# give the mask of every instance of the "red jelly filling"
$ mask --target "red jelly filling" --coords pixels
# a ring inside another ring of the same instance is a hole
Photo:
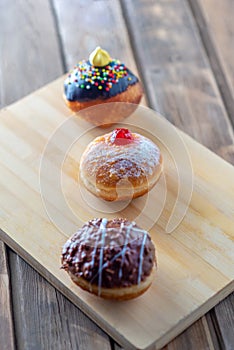
[[[111,142],[119,145],[120,144],[124,144],[128,143],[132,140],[133,140],[132,134],[128,129],[122,128],[116,128],[112,133],[110,137],[110,140]]]

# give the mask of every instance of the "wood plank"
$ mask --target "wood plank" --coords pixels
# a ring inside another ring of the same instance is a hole
[[[84,350],[88,349],[111,350],[110,344],[106,335],[77,308],[63,296],[43,278],[10,249],[10,256],[12,280],[13,305],[15,315],[17,339],[17,348],[26,350],[37,349],[55,349],[61,350],[78,348]]]
[[[14,332],[13,328],[12,315],[10,295],[10,286],[8,268],[7,263],[7,259],[5,246],[0,240],[0,328],[1,350],[14,350]]]
[[[122,59],[132,70],[136,71],[136,66],[129,42],[128,35],[124,21],[122,17],[121,10],[118,0],[114,0],[110,1],[102,0],[97,1],[93,0],[88,0],[78,5],[76,0],[70,0],[68,7],[62,0],[53,0],[54,8],[57,15],[58,26],[60,30],[61,39],[63,43],[64,54],[66,58],[66,67],[68,71],[72,66],[82,59],[88,59],[89,55],[98,45],[108,50],[112,57]],[[71,8],[76,9],[78,11],[71,11]],[[105,28],[110,30],[108,31],[103,29]]]
[[[61,47],[56,30],[55,21],[49,2],[44,0],[37,2],[30,0],[25,4],[24,2],[4,1],[0,3],[0,23],[1,33],[5,34],[0,36],[0,50],[1,54],[0,67],[0,108],[5,106],[33,91],[64,73],[64,64],[61,53]],[[89,348],[110,349],[109,338],[102,331],[79,310],[42,278],[19,257],[10,251],[10,266],[12,273],[13,308],[16,333],[16,341],[18,349],[34,349],[42,348],[55,349],[74,348],[85,349]],[[6,345],[6,349],[11,349],[13,345],[12,335],[7,333],[7,326],[11,330],[11,315],[8,308],[9,302],[9,294],[7,294],[8,281],[7,274],[1,275],[1,281],[4,287],[1,291],[0,309],[4,311],[8,318],[8,324],[0,321],[0,343]],[[9,133],[12,137],[12,129],[19,127],[10,121]],[[2,332],[1,326],[5,327],[5,332]],[[48,130],[48,126],[45,125],[44,131]],[[25,138],[29,139],[29,135],[25,134]],[[4,338],[9,334],[9,339]]]
[[[234,42],[234,28],[233,24],[234,2],[231,0],[225,0],[221,1],[215,0],[188,0],[192,9],[201,34],[202,39],[207,52],[210,63],[217,81],[228,112],[234,126],[234,48],[233,50]]]
[[[8,1],[3,0],[0,5],[0,19],[1,27],[0,46],[1,55],[0,66],[0,107],[5,106],[24,96],[56,78],[62,74],[63,70],[59,47],[54,25],[54,21],[51,13],[48,1],[44,0],[37,2],[30,0],[25,4],[24,2]]]
[[[175,339],[162,349],[163,350],[188,350],[186,349],[195,350],[199,349],[206,350],[214,350],[213,344],[211,339],[207,335],[206,329],[204,326],[203,318],[202,318],[177,337]]]
[[[234,293],[232,293],[229,297],[225,299],[221,302],[214,308],[210,314],[210,318],[212,323],[212,325],[215,329],[220,347],[228,350],[232,350],[233,349],[234,339],[233,328],[234,330]]]
[[[234,142],[233,131],[222,101],[221,97],[200,39],[190,8],[185,0],[170,0],[166,1],[160,0],[156,2],[149,0],[128,0],[122,2],[124,13],[129,24],[130,35],[144,81],[151,107],[159,111],[178,127],[227,160],[234,163]]]
[[[54,8],[56,14],[65,56],[66,66],[67,70],[71,69],[76,63],[82,59],[87,59],[89,55],[97,46],[101,46],[110,52],[111,57],[119,59],[127,65],[135,74],[139,75],[129,39],[128,32],[123,19],[121,7],[118,0],[101,0],[97,1],[93,0],[88,0],[78,5],[76,0],[69,0],[69,7],[62,0],[53,0]],[[143,97],[142,104],[146,103]],[[76,11],[71,11],[71,8],[78,10]],[[82,22],[82,31],[81,29]]]
[[[59,269],[59,259],[62,244],[74,229],[74,223],[70,221],[70,226],[65,230],[59,230],[49,219],[44,209],[39,188],[36,179],[39,175],[39,164],[31,161],[31,157],[25,157],[25,151],[30,147],[33,156],[40,155],[51,133],[44,134],[45,117],[51,130],[55,129],[63,120],[69,122],[62,101],[58,102],[63,78],[2,111],[0,116],[2,133],[0,150],[1,160],[0,182],[4,200],[1,204],[2,215],[1,224],[7,234],[2,237],[42,274],[71,300],[97,322],[119,342],[126,347],[130,346],[143,349],[155,342],[158,348],[173,338],[233,290],[232,249],[232,238],[234,234],[232,226],[234,189],[233,184],[233,167],[182,133],[180,135],[185,143],[191,157],[194,171],[194,191],[189,209],[177,230],[170,235],[165,234],[165,225],[170,214],[170,205],[166,202],[164,211],[156,226],[152,228],[151,233],[156,243],[160,263],[156,279],[147,293],[137,300],[124,303],[107,302],[89,294],[75,286],[65,272]],[[68,171],[57,162],[61,151],[55,138],[50,140],[50,152],[45,154],[47,172],[50,172],[50,165],[54,165],[52,175],[55,180],[58,174],[64,176],[63,192],[69,204],[75,202],[74,211],[78,228],[88,218],[98,216],[94,206],[84,205],[81,196],[77,196],[77,182],[72,173]],[[143,130],[157,130],[164,141],[168,139],[169,124],[163,129],[166,121],[153,113],[145,114],[139,109],[127,121],[132,125],[136,125]],[[166,149],[161,146],[165,162],[165,174],[168,184],[167,189],[169,202],[174,203],[177,195],[176,168],[172,159],[167,156]],[[72,137],[82,135],[83,139],[76,144],[78,148],[85,146],[92,136],[86,132],[90,125],[77,119],[71,127],[59,132],[63,139],[73,141]],[[164,182],[159,182],[155,192],[151,190],[148,209],[143,211],[140,222],[141,226],[145,227],[159,203],[158,190],[164,187]],[[121,216],[137,219],[136,215],[145,201],[143,197],[121,210]],[[49,198],[57,198],[59,188],[50,182],[50,176],[41,174],[41,184],[46,182],[50,191],[46,193]],[[24,126],[13,130],[16,139],[23,141],[16,150],[12,143],[13,138],[9,138],[9,119],[14,119],[16,125]],[[56,214],[62,223],[60,201],[56,200],[53,204],[53,212],[51,218],[56,220]],[[73,158],[77,166],[80,158],[74,158],[74,154],[81,154],[72,147],[66,154]],[[183,174],[183,189],[188,182],[187,172]],[[220,182],[220,175],[225,172],[225,182]],[[56,111],[51,114],[44,115],[45,110]],[[31,137],[25,140],[25,132],[30,133]],[[199,340],[199,347],[203,340],[202,336]],[[29,118],[34,110],[34,118]],[[63,217],[68,218],[65,212]],[[98,128],[95,132],[100,133]]]

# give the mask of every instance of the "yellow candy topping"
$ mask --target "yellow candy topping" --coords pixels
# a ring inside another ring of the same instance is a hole
[[[90,55],[89,58],[90,63],[94,66],[98,67],[102,67],[108,65],[108,64],[111,60],[111,59],[107,51],[100,49],[102,48],[98,46]]]

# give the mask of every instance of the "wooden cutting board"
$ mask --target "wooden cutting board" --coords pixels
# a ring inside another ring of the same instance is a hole
[[[147,109],[139,109],[124,122],[126,126],[151,138],[160,145],[164,158],[164,173],[156,187],[148,194],[127,204],[106,203],[86,192],[79,183],[79,158],[87,144],[96,136],[104,133],[104,129],[94,128],[85,121],[72,117],[61,98],[63,77],[0,112],[0,192],[1,196],[0,213],[0,237],[74,303],[88,315],[124,347],[143,349],[154,347],[159,349],[234,290],[234,260],[233,238],[234,234],[234,171],[233,167],[186,135],[170,126],[164,119]],[[67,238],[85,221],[96,216],[105,217],[124,216],[136,221],[143,228],[149,229],[157,248],[158,266],[156,278],[151,288],[142,296],[132,301],[120,302],[106,301],[83,291],[73,284],[65,272],[60,269],[60,260],[61,248]],[[171,234],[165,232],[174,229]],[[191,195],[191,202],[186,210]]]

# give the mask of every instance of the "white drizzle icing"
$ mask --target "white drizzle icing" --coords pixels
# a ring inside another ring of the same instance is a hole
[[[103,218],[100,225],[100,229],[102,233],[101,240],[100,256],[99,261],[98,279],[98,295],[99,297],[101,293],[102,275],[103,257],[103,253],[105,241],[106,230],[106,226],[108,222],[109,221],[105,218]]]
[[[108,267],[109,264],[113,262],[119,257],[122,255],[122,251],[121,251],[118,253],[113,257],[112,258],[110,261],[108,261],[102,265],[101,270],[94,276],[93,277],[90,282],[91,285],[93,281],[99,273],[103,271],[104,268]]]
[[[130,232],[131,228],[132,230],[133,223],[131,223],[127,228],[127,230],[124,244],[123,248],[121,252],[122,258],[121,265],[119,271],[119,278],[122,278],[122,268],[124,263],[126,248],[127,248],[128,240]],[[120,233],[121,233],[123,229],[124,224],[122,221],[120,229],[121,230]]]
[[[145,242],[146,242],[147,232],[145,231],[141,247],[140,252],[140,260],[139,264],[138,277],[138,284],[140,284],[141,280],[142,271],[143,257]]]
[[[92,253],[91,267],[93,267],[95,262],[95,258],[97,249],[97,247],[99,239],[99,234],[98,236],[99,231],[98,230],[95,243],[93,252]]]
[[[113,262],[119,257],[122,255],[122,251],[121,251],[115,255],[111,260],[106,262],[106,263],[103,264],[102,269],[102,270],[107,267],[108,267],[109,264]],[[95,275],[94,279],[96,277]]]

